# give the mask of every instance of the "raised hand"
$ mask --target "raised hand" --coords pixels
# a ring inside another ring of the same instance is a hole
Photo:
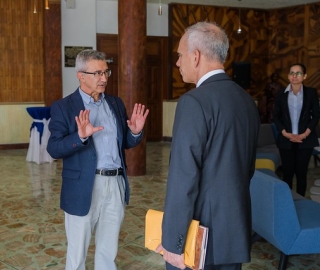
[[[92,125],[89,118],[90,110],[81,110],[78,117],[77,115],[75,118],[78,128],[78,134],[80,138],[86,138],[90,136],[94,133],[103,129],[103,127],[102,126],[94,127]]]
[[[139,134],[143,128],[145,124],[149,111],[149,109],[145,110],[145,105],[139,104],[136,103],[134,106],[133,112],[130,120],[127,120],[127,123],[130,129],[133,134]]]

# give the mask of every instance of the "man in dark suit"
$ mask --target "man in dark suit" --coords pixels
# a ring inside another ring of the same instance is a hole
[[[145,109],[145,105],[135,104],[131,118],[128,120],[125,107],[121,99],[117,97],[104,94],[108,79],[111,73],[107,66],[105,54],[94,50],[84,50],[77,55],[76,62],[76,71],[80,86],[74,93],[54,103],[51,109],[51,120],[49,126],[51,133],[47,148],[50,155],[56,159],[63,158],[62,183],[60,205],[65,212],[65,226],[68,243],[66,265],[66,270],[85,270],[85,261],[92,233],[95,229],[95,269],[116,270],[116,265],[114,261],[117,254],[120,227],[124,217],[125,203],[129,203],[129,186],[126,171],[125,149],[133,147],[140,143],[143,136],[142,131],[149,111]]]
[[[241,263],[250,261],[251,237],[251,211],[249,187],[255,168],[256,143],[260,124],[258,112],[254,100],[225,74],[223,64],[226,58],[229,44],[226,34],[217,24],[205,22],[200,22],[188,28],[179,43],[177,64],[184,82],[196,84],[196,88],[181,96],[177,105],[174,123],[164,214],[162,226],[162,244],[158,247],[157,252],[164,251],[163,256],[167,263],[167,269],[184,269],[183,254],[188,227],[192,219],[199,220],[201,224],[209,228],[209,234],[205,266],[204,270],[219,269],[241,269]]]

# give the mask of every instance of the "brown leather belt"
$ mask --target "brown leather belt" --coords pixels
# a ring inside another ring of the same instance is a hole
[[[118,169],[111,170],[107,169],[96,169],[95,174],[97,174],[103,176],[112,176],[123,175],[123,170],[122,168],[118,168]]]

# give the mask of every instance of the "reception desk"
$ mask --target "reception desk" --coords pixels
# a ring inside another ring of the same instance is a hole
[[[50,136],[50,132],[48,126],[50,119],[50,107],[28,107],[26,109],[29,115],[33,118],[33,122],[30,129],[30,141],[26,160],[30,162],[34,162],[38,164],[48,162],[52,162],[53,160],[46,150],[48,140]]]

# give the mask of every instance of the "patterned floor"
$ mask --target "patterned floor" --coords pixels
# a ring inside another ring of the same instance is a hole
[[[47,163],[39,165],[25,161],[27,150],[0,150],[0,169],[1,173],[0,184],[0,270],[8,270],[21,269],[26,270],[51,269],[60,270],[64,269],[65,260],[66,242],[64,227],[63,213],[59,208],[59,196],[61,181],[61,174],[62,164],[59,160],[51,164]],[[164,198],[170,147],[170,142],[147,143],[147,175],[138,177],[130,177],[131,187],[131,201],[126,210],[126,214],[119,241],[119,250],[117,260],[118,269],[127,270],[156,270],[165,269],[163,260],[160,255],[151,252],[144,248],[144,218],[148,208],[162,210]],[[279,258],[279,251],[265,241],[261,240],[253,245],[251,263],[244,264],[243,269],[277,269]],[[320,268],[320,255],[303,255],[290,257],[287,269],[315,270]],[[310,162],[309,176],[310,188],[315,179],[320,178],[320,167],[314,168]],[[93,263],[94,246],[92,243],[88,251],[87,264],[87,270],[94,270]]]

